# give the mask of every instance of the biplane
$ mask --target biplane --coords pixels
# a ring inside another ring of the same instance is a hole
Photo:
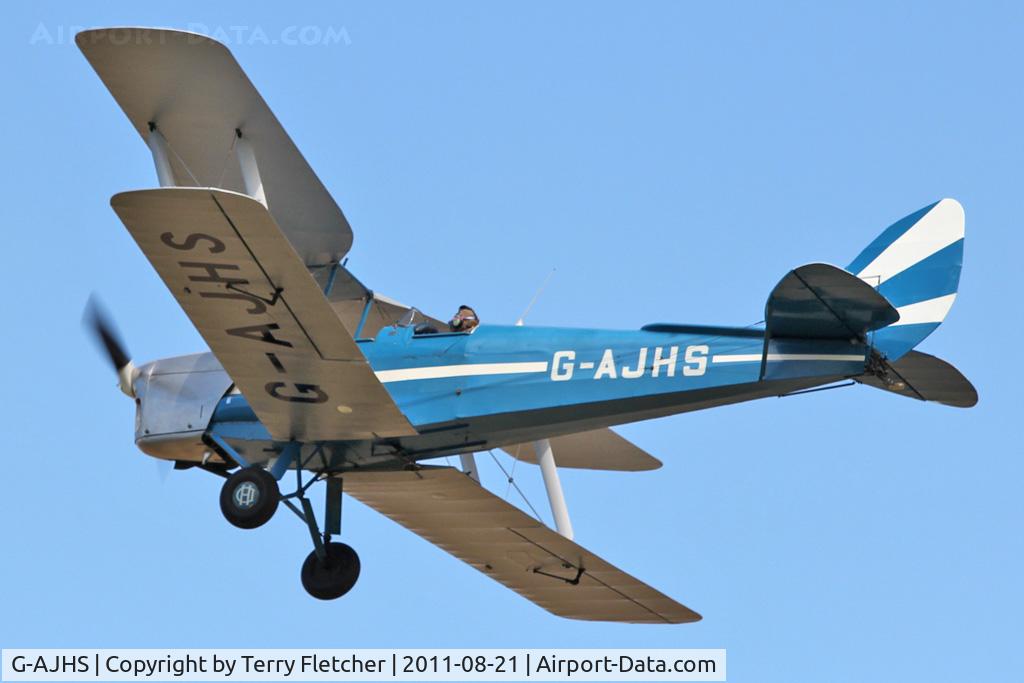
[[[956,200],[942,199],[892,224],[845,268],[823,263],[805,264],[786,273],[767,297],[763,325],[728,327],[659,322],[623,331],[486,324],[461,332],[369,288],[344,266],[354,235],[343,213],[226,47],[208,37],[180,31],[144,28],[103,28],[79,33],[75,41],[152,153],[159,186],[114,194],[111,206],[208,345],[210,351],[134,365],[109,319],[96,308],[87,309],[86,321],[101,341],[118,376],[119,386],[136,404],[135,443],[144,454],[225,477],[219,504],[227,521],[245,530],[263,525],[284,505],[306,525],[313,546],[300,571],[304,587],[315,599],[336,599],[351,590],[361,570],[357,552],[338,540],[345,492],[554,614],[575,619],[656,623],[693,622],[699,614],[576,544],[558,475],[558,467],[630,472],[659,468],[661,462],[610,429],[615,425],[855,382],[914,399],[967,408],[978,401],[974,388],[953,366],[914,348],[942,323],[956,298],[963,257],[964,212]],[[553,529],[481,486],[473,453],[502,448],[539,467],[552,510]],[[321,524],[307,494],[318,481],[326,482]],[[460,456],[460,467],[438,465],[442,456]]]

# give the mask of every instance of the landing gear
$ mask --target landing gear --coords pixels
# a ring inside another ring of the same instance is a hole
[[[301,578],[304,588],[312,597],[322,600],[330,600],[338,598],[349,592],[355,584],[360,574],[361,564],[357,553],[347,544],[331,541],[332,535],[341,534],[342,478],[328,476],[326,480],[326,498],[323,533],[319,529],[311,504],[301,493],[304,489],[299,488],[299,499],[302,509],[301,519],[306,522],[314,548],[302,565]],[[287,499],[286,504],[299,514]]]
[[[301,445],[294,441],[285,447],[269,471],[259,466],[252,466],[225,440],[214,434],[209,434],[207,443],[227,460],[241,468],[226,478],[220,497],[222,513],[232,525],[247,529],[255,528],[267,523],[281,502],[306,524],[314,547],[303,564],[301,571],[302,585],[312,597],[322,600],[336,599],[349,592],[359,577],[361,564],[357,553],[347,544],[331,541],[332,536],[341,535],[342,479],[333,472],[323,447],[319,445],[308,458],[301,457]],[[324,528],[321,533],[311,502],[304,494],[320,478],[326,481]],[[296,490],[282,496],[277,482],[292,465],[296,476]],[[316,474],[304,482],[303,471],[312,468]],[[318,456],[320,467],[309,467]]]
[[[332,600],[345,595],[355,584],[359,576],[361,566],[359,558],[355,551],[347,544],[336,542],[329,542],[323,545],[325,558],[321,561],[316,550],[309,554],[302,566],[301,577],[303,587],[312,597],[322,600]]]
[[[226,519],[234,526],[245,529],[257,528],[269,521],[276,511],[280,500],[280,493],[277,482],[269,472],[259,467],[249,467],[238,470],[228,477],[222,488],[220,496],[220,507]]]

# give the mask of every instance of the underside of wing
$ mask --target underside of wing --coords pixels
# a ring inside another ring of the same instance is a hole
[[[617,471],[645,471],[659,469],[663,463],[611,429],[599,429],[554,437],[549,440],[559,467],[582,469]],[[535,464],[539,461],[533,444],[520,444],[506,447],[502,449],[516,459]]]
[[[220,189],[200,188],[165,188],[122,193],[111,199],[113,208],[274,439],[312,441],[358,439],[416,434],[413,428],[375,376],[370,365],[265,207],[253,198]]]
[[[303,262],[310,267],[336,263],[352,245],[352,233],[345,216],[225,45],[208,37],[178,30],[129,27],[86,30],[76,35],[77,44],[143,139],[148,142],[153,125],[167,141],[174,186],[217,187],[245,193],[245,184],[236,152],[239,132],[253,148],[269,210]]]
[[[345,216],[226,46],[206,36],[179,30],[135,27],[89,29],[78,34],[75,41],[151,151],[166,146],[169,177],[160,179],[162,185],[178,187],[217,187],[261,199],[297,255],[314,276],[350,335],[371,339],[383,326],[395,324],[410,308],[370,290],[338,263],[351,247],[353,235]],[[259,187],[247,186],[242,160],[251,152]],[[439,322],[426,318],[417,321],[439,326]]]
[[[574,619],[639,623],[682,623],[700,620],[700,615],[610,564],[486,490],[469,477],[453,468],[426,468],[418,471],[358,472],[344,475],[344,491],[555,615]]]

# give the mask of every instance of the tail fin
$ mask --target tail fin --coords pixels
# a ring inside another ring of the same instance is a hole
[[[892,362],[899,359],[931,334],[946,317],[956,297],[963,258],[964,232],[964,210],[956,200],[944,199],[907,216],[890,226],[863,251],[846,269],[877,289],[899,312],[900,320],[874,332],[873,346]]]

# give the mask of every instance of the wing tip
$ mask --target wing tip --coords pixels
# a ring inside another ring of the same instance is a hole
[[[85,29],[75,34],[75,43],[83,53],[88,53],[91,47],[107,43],[113,46],[124,45],[164,45],[174,41],[217,48],[230,55],[230,51],[225,44],[207,35],[193,31],[171,28],[132,26],[115,26]]]
[[[639,466],[632,470],[626,470],[624,471],[645,472],[654,471],[663,467],[664,463],[660,460],[650,455],[650,460],[644,462],[642,466]]]
[[[975,387],[967,381],[967,387],[963,388],[963,395],[954,400],[936,401],[937,402],[950,407],[965,409],[975,407],[979,402],[979,396]]]
[[[687,615],[677,618],[672,618],[668,620],[668,623],[675,624],[696,623],[703,620],[703,616],[699,613],[684,607],[687,611]]]

